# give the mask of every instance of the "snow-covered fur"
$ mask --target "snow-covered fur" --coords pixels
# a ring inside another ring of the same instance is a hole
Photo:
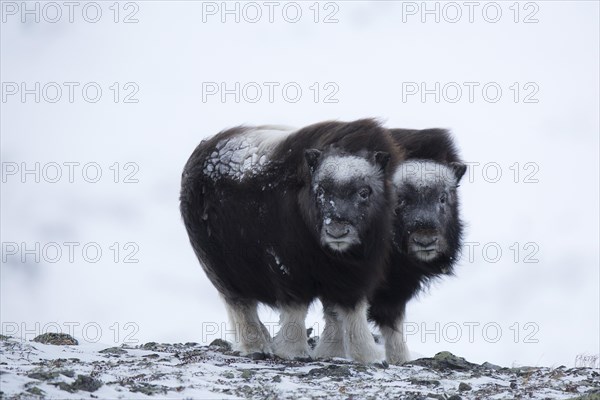
[[[226,130],[203,142],[196,148],[184,168],[180,200],[181,213],[193,248],[210,280],[223,296],[233,323],[239,326],[238,348],[244,353],[271,352],[290,358],[306,356],[308,350],[305,337],[276,337],[272,347],[266,329],[255,315],[257,302],[282,309],[282,323],[298,326],[295,331],[304,332],[304,311],[315,298],[319,297],[331,304],[348,320],[346,337],[363,337],[367,323],[364,302],[384,277],[390,250],[392,226],[389,216],[393,211],[392,175],[402,155],[386,130],[373,120],[359,120],[352,122],[324,122],[298,130],[279,127],[240,127]],[[352,351],[355,360],[363,362],[381,361],[370,336],[356,345]]]
[[[386,278],[370,299],[369,319],[378,324],[385,342],[386,358],[389,363],[400,363],[408,360],[408,352],[402,332],[406,303],[419,292],[430,279],[450,274],[460,249],[463,224],[460,220],[457,187],[466,170],[466,165],[461,162],[450,134],[442,129],[429,129],[421,131],[393,129],[392,134],[396,143],[403,147],[408,159],[396,168],[394,175],[394,186],[396,193],[396,205],[393,226],[393,248]]]

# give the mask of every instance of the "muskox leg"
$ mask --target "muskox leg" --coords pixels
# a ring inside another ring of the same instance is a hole
[[[270,343],[271,339],[267,329],[259,319],[257,311],[257,303],[250,301],[246,302],[230,301],[225,300],[230,321],[236,332],[236,338],[233,347],[244,355],[251,355],[254,353],[262,353],[268,355],[272,355],[271,345]]]
[[[277,356],[288,359],[305,358],[309,358],[309,348],[307,340],[305,321],[308,311],[308,305],[303,304],[297,305],[288,305],[280,306],[280,329],[274,339],[273,344],[274,352]]]
[[[404,318],[402,315],[393,326],[386,325],[380,326],[380,330],[385,342],[386,361],[391,364],[401,364],[409,360],[409,353],[403,332],[403,326]]]
[[[322,300],[325,326],[314,352],[315,358],[321,358],[346,357],[343,340],[342,325],[332,305]]]
[[[365,363],[383,363],[384,358],[375,342],[367,321],[367,310],[368,304],[365,298],[351,308],[336,306],[335,309],[342,324],[343,339],[345,352],[348,357],[358,362]]]

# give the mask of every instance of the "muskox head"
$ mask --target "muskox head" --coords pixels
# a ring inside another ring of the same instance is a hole
[[[310,176],[306,190],[310,221],[316,229],[315,234],[323,247],[340,253],[362,244],[367,232],[373,230],[376,219],[388,211],[385,184],[385,168],[390,157],[387,152],[376,152],[361,154],[348,154],[332,149],[323,151],[315,149],[305,150],[305,158]]]
[[[466,170],[466,166],[461,163],[440,164],[431,161],[415,160],[405,162],[396,169],[393,179],[397,197],[394,225],[394,245],[398,251],[423,262],[452,263],[459,249],[462,228],[459,216],[457,190],[458,184]]]

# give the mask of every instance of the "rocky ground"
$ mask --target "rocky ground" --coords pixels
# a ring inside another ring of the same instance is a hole
[[[240,356],[231,350],[229,343],[219,340],[206,347],[195,343],[177,344],[147,343],[137,347],[102,348],[94,344],[76,345],[76,340],[65,335],[46,334],[29,342],[7,337],[0,337],[0,399],[35,399],[44,398],[67,399],[96,398],[104,399],[171,398],[193,399],[248,398],[273,399],[284,398],[361,399],[366,398],[389,399],[593,399],[600,400],[600,372],[592,368],[541,368],[535,367],[505,368],[488,363],[474,364],[447,352],[440,352],[432,358],[423,358],[398,366],[381,367],[365,366],[339,359],[327,361],[288,361],[276,358],[272,359],[254,360]]]

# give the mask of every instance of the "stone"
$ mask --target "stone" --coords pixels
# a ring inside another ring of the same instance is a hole
[[[44,344],[57,345],[78,345],[78,341],[70,335],[62,333],[46,333],[37,336],[32,341]]]
[[[216,339],[211,342],[209,346],[212,347],[216,347],[224,351],[231,351],[232,349],[232,344],[222,339]]]
[[[103,383],[99,380],[86,375],[78,375],[76,381],[70,386],[75,390],[81,390],[89,392],[93,392],[97,390],[101,387]]]
[[[107,348],[100,351],[98,352],[105,354],[112,354],[116,355],[127,354],[127,351],[121,348],[117,347],[110,347],[112,348]]]

